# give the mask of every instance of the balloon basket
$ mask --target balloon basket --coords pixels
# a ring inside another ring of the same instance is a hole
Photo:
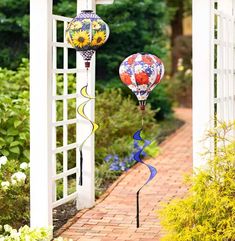
[[[90,62],[89,61],[85,61],[85,68],[88,68],[86,69],[90,68]]]
[[[146,104],[146,100],[142,101],[139,101],[139,106],[141,111],[144,111],[145,109]]]

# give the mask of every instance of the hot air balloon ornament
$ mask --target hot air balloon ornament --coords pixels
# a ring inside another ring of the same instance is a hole
[[[80,104],[77,109],[78,114],[85,119],[91,123],[92,129],[90,133],[81,144],[79,148],[80,154],[80,172],[79,185],[83,185],[83,147],[88,138],[98,129],[98,125],[88,118],[85,113],[85,107],[89,102],[95,98],[91,96],[87,93],[88,85],[88,70],[90,66],[90,62],[95,51],[103,45],[105,44],[109,36],[109,28],[107,24],[97,15],[91,10],[84,10],[69,23],[65,33],[67,42],[80,53],[83,58],[85,62],[85,67],[87,71],[87,83],[81,88],[80,92],[82,97],[86,98],[86,101]]]
[[[121,81],[131,89],[131,90],[136,96],[139,101],[140,109],[142,113],[142,128],[134,133],[133,137],[134,141],[138,141],[145,142],[141,149],[137,151],[134,155],[134,159],[135,161],[145,165],[149,169],[150,173],[148,180],[140,187],[136,194],[137,211],[136,214],[136,225],[138,229],[140,225],[139,214],[139,195],[142,188],[147,184],[156,176],[157,172],[156,168],[149,164],[147,164],[141,159],[141,155],[144,149],[149,145],[150,145],[151,141],[145,140],[141,137],[141,132],[144,126],[143,121],[145,108],[147,99],[152,90],[158,85],[163,77],[164,73],[164,66],[161,60],[156,56],[151,54],[145,53],[136,53],[126,58],[121,64],[119,69],[119,73]]]
[[[109,36],[109,28],[107,24],[96,14],[91,10],[82,10],[80,14],[73,19],[69,24],[66,30],[66,38],[68,43],[78,51],[79,51],[83,58],[85,62],[85,67],[89,69],[91,59],[95,51],[100,47],[105,44]]]
[[[120,77],[123,83],[129,87],[136,96],[139,101],[140,106],[141,110],[145,110],[146,101],[151,91],[155,88],[157,84],[159,84],[164,74],[164,66],[162,62],[159,58],[154,55],[146,53],[138,53],[130,56],[125,59],[120,66],[119,71]]]

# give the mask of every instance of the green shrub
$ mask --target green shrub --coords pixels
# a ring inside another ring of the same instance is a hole
[[[28,224],[29,220],[29,167],[27,163],[20,163],[15,160],[8,160],[3,155],[0,159],[0,224],[4,225],[8,224],[14,227],[14,228],[18,228],[24,224]]]
[[[0,136],[0,156],[3,155],[7,156],[10,159],[16,159],[22,161],[29,160],[29,90],[29,67],[28,60],[24,59],[17,71],[13,71],[5,69],[0,69]]]
[[[16,159],[22,161],[29,160],[29,108],[28,93],[24,92],[16,99],[12,99],[7,96],[0,96],[0,155],[4,155],[11,159]]]
[[[121,90],[112,89],[112,90],[107,89],[102,93],[97,95],[96,102],[96,121],[100,126],[96,133],[96,158],[97,164],[102,163],[104,158],[109,154],[116,154],[123,158],[129,155],[132,149],[133,142],[132,137],[135,131],[141,128],[141,114],[138,108],[130,97],[126,98],[122,97]],[[157,128],[156,122],[154,118],[155,112],[151,110],[149,105],[148,105],[145,112],[144,119],[144,133],[149,137],[153,137],[155,134],[156,136]]]
[[[169,232],[162,240],[187,241],[191,240],[198,241],[231,241],[235,240],[235,158],[235,143],[234,141],[229,144],[227,139],[225,143],[225,138],[231,130],[232,124],[228,129],[224,124],[215,131],[211,133],[213,137],[216,137],[220,147],[218,147],[214,158],[209,159],[205,168],[198,170],[198,173],[190,179],[191,187],[188,194],[184,199],[171,201],[170,204],[166,204],[160,213],[163,227]]]
[[[1,95],[6,95],[12,98],[18,98],[18,97],[22,92],[30,90],[29,89],[29,60],[27,59],[22,59],[22,62],[16,71],[9,70],[5,68],[0,68],[0,91]]]
[[[172,101],[169,94],[167,93],[166,86],[164,83],[160,83],[150,94],[147,101],[151,105],[151,109],[153,110],[157,110],[155,117],[158,120],[163,120],[169,118],[172,114]]]

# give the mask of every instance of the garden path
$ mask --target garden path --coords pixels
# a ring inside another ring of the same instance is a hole
[[[123,241],[129,240],[140,241],[159,241],[162,234],[161,227],[157,218],[157,211],[160,207],[160,202],[169,200],[175,197],[183,197],[187,189],[183,182],[183,174],[192,171],[192,132],[191,109],[178,108],[176,112],[177,117],[185,121],[185,124],[173,134],[166,139],[160,146],[161,152],[157,158],[146,161],[157,168],[158,172],[157,176],[146,186],[142,189],[140,197],[140,228],[136,229],[136,222],[135,218],[136,212],[136,192],[148,177],[149,173],[147,168],[142,165],[137,165],[122,175],[108,190],[103,197],[97,201],[96,205],[91,209],[82,211],[77,214],[76,220],[74,219],[62,228],[62,237],[70,238],[74,241],[112,241],[116,240]]]

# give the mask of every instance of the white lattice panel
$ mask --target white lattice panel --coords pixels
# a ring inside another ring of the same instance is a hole
[[[53,128],[52,151],[53,173],[52,179],[53,183],[53,208],[75,198],[77,195],[77,180],[79,172],[77,162],[79,153],[78,148],[78,144],[76,141],[76,127],[79,123],[76,112],[76,103],[80,97],[79,92],[74,86],[76,87],[76,83],[72,83],[70,88],[72,93],[69,93],[68,75],[75,75],[74,79],[72,81],[76,82],[76,73],[83,71],[76,68],[70,70],[68,64],[69,55],[68,50],[70,47],[66,42],[64,34],[63,42],[59,42],[57,31],[59,25],[62,28],[64,33],[67,27],[67,24],[73,19],[60,16],[53,15],[53,59],[52,84],[53,88],[52,99],[52,124]],[[58,49],[63,50],[59,52],[63,55],[58,56]],[[61,61],[63,66],[57,66],[60,64],[59,61]],[[69,135],[73,135],[70,139],[68,141]],[[73,113],[69,115],[68,111]],[[77,62],[75,58],[73,62]],[[71,188],[71,182],[73,186]]]
[[[217,144],[216,138],[212,140],[205,141],[205,135],[208,130],[218,126],[218,122],[224,121],[227,122],[235,120],[235,29],[234,14],[235,0],[193,0],[193,154],[194,166],[198,167],[205,164],[205,161],[201,154],[209,150],[213,151]]]
[[[235,73],[234,69],[235,53],[234,49],[235,47],[235,33],[235,18],[234,18],[232,2],[215,1],[212,7],[212,14],[214,17],[214,33],[213,40],[214,44],[213,46],[215,55],[214,56],[214,75],[212,80],[214,83],[214,92],[213,96],[214,102],[214,109],[215,117],[218,121],[222,121],[229,122],[235,120]]]

